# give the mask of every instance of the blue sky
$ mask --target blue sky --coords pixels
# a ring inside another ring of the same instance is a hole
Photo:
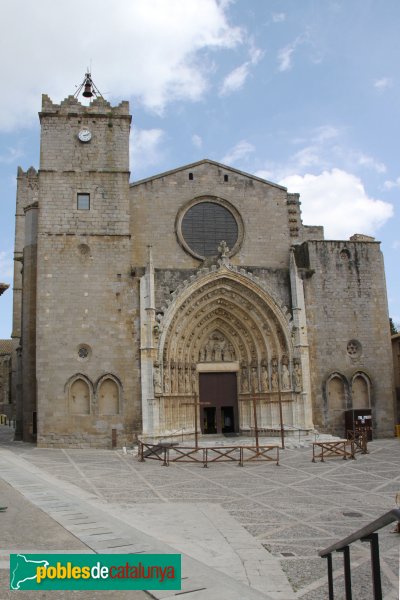
[[[324,225],[326,239],[346,239],[354,233],[366,233],[381,241],[385,260],[390,316],[400,324],[400,229],[399,225],[400,169],[399,155],[400,57],[400,3],[396,0],[156,0],[71,0],[67,5],[49,0],[36,0],[35,4],[19,0],[4,0],[0,32],[2,94],[0,98],[0,282],[12,283],[16,168],[39,167],[39,125],[37,116],[43,92],[57,102],[75,91],[90,63],[96,86],[112,104],[129,99],[133,116],[131,147],[132,181],[205,158],[216,160],[287,186],[290,192],[300,192],[304,224]],[[0,299],[0,339],[11,335],[11,287]]]

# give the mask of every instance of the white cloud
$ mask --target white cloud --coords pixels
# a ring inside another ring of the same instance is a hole
[[[399,177],[395,180],[388,180],[384,182],[384,189],[389,190],[396,188],[400,188],[400,177]]]
[[[296,47],[292,45],[289,45],[279,51],[278,55],[279,71],[283,72],[291,69],[292,65],[292,55]]]
[[[372,198],[368,196],[360,179],[351,173],[336,168],[329,171],[324,171],[318,175],[305,174],[304,176],[291,175],[278,182],[293,192],[299,192],[301,196],[303,222],[308,225],[324,225],[326,239],[341,239],[346,238],[355,233],[363,233],[373,235],[394,213],[392,205],[381,200]]]
[[[4,283],[8,283],[12,282],[14,265],[13,260],[13,254],[11,250],[9,251],[0,251],[0,282]]]
[[[328,124],[317,127],[310,131],[308,136],[304,137],[297,137],[292,139],[291,143],[296,145],[303,144],[322,144],[326,142],[330,141],[340,136],[342,132],[341,129]]]
[[[282,12],[278,13],[273,13],[272,15],[272,19],[274,23],[278,23],[283,22],[286,20],[286,14]]]
[[[386,171],[386,166],[382,163],[369,156],[365,155],[361,153],[361,154],[358,155],[358,159],[357,160],[359,165],[365,167],[370,168],[374,170],[378,173],[385,173]]]
[[[264,54],[264,52],[260,49],[253,46],[251,46],[249,52],[250,62],[254,65],[255,65],[260,61]]]
[[[329,125],[325,125],[316,128],[313,134],[312,138],[316,143],[320,143],[337,138],[340,135],[341,131],[339,128]]]
[[[238,143],[231,149],[228,152],[222,159],[221,162],[225,164],[230,165],[234,163],[247,157],[247,156],[255,151],[255,147],[247,141],[243,140]]]
[[[255,172],[254,175],[259,178],[264,179],[271,182],[274,182],[275,175],[275,171],[273,170],[266,169],[262,169]]]
[[[291,44],[286,46],[279,51],[277,56],[278,60],[278,67],[279,71],[283,72],[292,69],[292,57],[296,49],[302,44],[308,40],[308,34],[298,36]]]
[[[251,45],[249,52],[250,60],[245,62],[241,65],[231,71],[224,79],[219,92],[221,96],[227,95],[242,88],[251,70],[251,67],[259,62],[263,55],[263,51]]]
[[[24,155],[24,151],[20,148],[9,147],[8,149],[7,147],[7,152],[0,155],[0,163],[7,164],[11,164],[17,160]]]
[[[383,78],[375,80],[373,84],[375,88],[379,90],[379,91],[383,91],[393,86],[393,78],[383,77]]]
[[[68,6],[51,0],[38,0],[33,3],[22,0],[14,0],[3,5],[0,31],[3,53],[8,57],[0,62],[0,77],[4,84],[0,100],[0,128],[10,130],[21,125],[27,126],[37,118],[40,94],[45,91],[56,102],[75,92],[74,84],[80,84],[86,66],[93,60],[92,73],[94,81],[107,99],[115,100],[134,96],[146,106],[160,112],[168,102],[178,99],[197,101],[206,91],[209,77],[207,52],[235,47],[244,40],[242,30],[229,24],[226,13],[229,3],[216,0],[121,0],[113,4],[110,0],[70,0]]]
[[[316,173],[337,167],[349,172],[356,172],[366,169],[382,174],[386,172],[386,165],[377,159],[363,152],[350,148],[346,140],[345,129],[327,124],[311,129],[306,137],[297,137],[292,140],[292,145],[302,146],[284,162],[278,163],[268,162],[260,172],[266,171],[273,175],[273,180],[277,181],[294,173],[303,175],[312,171]],[[394,184],[387,182],[387,187]]]
[[[192,137],[192,142],[195,147],[200,148],[201,148],[203,144],[203,140],[202,139],[199,135],[195,134]]]
[[[220,91],[220,95],[227,95],[243,87],[249,73],[250,62],[246,62],[229,73],[225,78],[222,84]]]
[[[160,146],[164,137],[164,131],[160,129],[141,130],[134,127],[130,142],[130,155],[131,169],[134,174],[144,168],[156,164],[161,158],[161,151]]]
[[[292,159],[297,168],[302,170],[309,167],[314,166],[321,167],[321,156],[316,146],[308,146],[299,151],[295,153]]]

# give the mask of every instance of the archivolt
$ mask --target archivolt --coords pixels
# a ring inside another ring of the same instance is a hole
[[[291,323],[288,313],[277,304],[269,294],[244,273],[233,272],[225,268],[219,271],[209,273],[188,285],[169,307],[161,323],[158,356],[159,364],[193,365],[199,362],[201,350],[212,335],[222,335],[233,348],[236,360],[254,366],[261,363],[267,364],[273,356],[280,360],[284,355],[290,360],[293,353],[291,339]]]

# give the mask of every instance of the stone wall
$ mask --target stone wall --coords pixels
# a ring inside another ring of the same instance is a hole
[[[354,407],[354,395],[360,386],[365,388],[365,402],[370,401],[376,435],[393,435],[393,377],[391,363],[390,335],[383,261],[378,242],[323,241],[310,241],[298,249],[299,263],[303,270],[310,349],[314,420],[317,427],[344,436],[343,410]],[[330,407],[329,394],[335,395],[335,390],[341,394],[341,385],[344,391],[343,402]],[[332,375],[334,380],[330,391],[329,382]],[[305,264],[307,253],[309,264]]]
[[[0,414],[5,414],[10,418],[14,417],[11,402],[11,367],[12,369],[11,357],[13,349],[13,340],[0,340]]]
[[[57,106],[45,96],[41,117],[42,133],[41,144],[40,205],[38,231],[37,334],[38,445],[88,445],[110,447],[113,428],[117,433],[118,444],[131,442],[133,434],[141,429],[138,350],[138,283],[131,273],[131,243],[128,196],[129,189],[128,150],[130,119],[127,103],[114,108],[102,99],[95,100],[89,107],[83,107],[71,97]],[[77,204],[77,193],[90,193],[90,210],[79,210]],[[78,140],[77,134],[84,126],[92,131],[92,140],[85,144]]]
[[[189,270],[200,266],[200,261],[188,254],[180,245],[176,230],[177,213],[195,198],[202,197],[210,197],[225,200],[239,212],[243,221],[244,233],[240,251],[230,258],[233,264],[242,266],[249,265],[261,268],[267,266],[272,269],[288,268],[289,261],[288,249],[292,241],[289,226],[289,219],[286,188],[284,188],[221,166],[211,161],[203,161],[178,170],[169,172],[157,177],[131,185],[131,209],[133,244],[133,264],[143,266],[146,262],[146,245],[152,245],[155,268],[168,270],[185,269]],[[295,216],[297,222],[297,205],[293,204]],[[228,175],[228,181],[224,180],[224,175]],[[191,173],[194,179],[188,179]]]
[[[395,423],[400,425],[400,333],[399,333],[392,336],[392,344],[393,366],[394,379],[395,397]]]
[[[22,334],[22,354],[14,353],[13,371],[22,366],[13,382],[13,397],[19,399],[19,419],[24,421],[24,439],[34,439],[34,412],[38,416],[38,446],[107,447],[131,443],[142,430],[150,431],[157,418],[160,431],[167,426],[158,417],[171,409],[173,392],[166,393],[169,377],[177,395],[195,391],[197,384],[190,381],[211,339],[219,353],[222,338],[230,358],[221,362],[235,363],[241,394],[274,393],[279,372],[286,380],[284,393],[291,394],[290,423],[312,427],[312,419],[319,428],[343,435],[343,410],[356,406],[371,406],[378,435],[393,433],[392,369],[383,263],[378,244],[366,237],[347,242],[324,242],[322,227],[302,225],[299,196],[279,186],[209,160],[205,160],[129,185],[129,135],[131,119],[127,102],[114,107],[99,97],[86,108],[72,96],[57,105],[43,95],[40,170],[19,171],[16,219],[13,335],[16,348]],[[217,240],[219,257],[192,252],[180,229],[186,211],[204,201],[227,209],[238,237],[231,249]],[[79,141],[78,132],[85,127],[93,134],[89,142]],[[78,194],[90,195],[87,210],[78,204]],[[263,416],[270,424],[273,410]],[[166,373],[167,385],[160,378]]]
[[[36,337],[37,291],[36,287],[37,281],[37,240],[38,202],[25,208],[25,240],[23,256],[23,284],[22,307],[22,323],[21,340],[22,364],[21,377],[22,395],[18,413],[18,421],[16,429],[17,438],[32,443],[36,438],[37,406],[36,385]]]

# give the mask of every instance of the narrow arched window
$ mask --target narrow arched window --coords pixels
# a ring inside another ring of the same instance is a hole
[[[69,409],[72,414],[90,414],[90,391],[88,383],[82,379],[77,379],[71,384],[69,392]]]
[[[99,414],[107,416],[108,415],[114,415],[119,413],[119,388],[116,382],[112,378],[108,378],[103,380],[100,386],[98,394],[98,398]]]

